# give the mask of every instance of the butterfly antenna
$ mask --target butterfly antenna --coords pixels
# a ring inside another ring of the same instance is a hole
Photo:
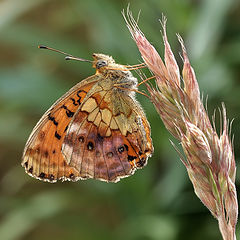
[[[43,49],[45,49],[60,53],[64,55],[66,55],[65,60],[75,60],[79,61],[90,62],[92,63],[92,61],[85,59],[77,57],[76,57],[72,55],[56,49],[46,46],[42,45],[39,45],[38,48]]]

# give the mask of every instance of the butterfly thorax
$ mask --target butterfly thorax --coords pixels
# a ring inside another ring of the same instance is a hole
[[[126,67],[126,66],[119,64],[115,63],[114,59],[110,56],[102,54],[93,54],[94,61],[93,62],[93,67],[96,68],[96,75],[102,75],[103,79],[101,84],[105,85],[105,87],[110,88],[115,88],[119,90],[119,91],[126,92],[129,94],[129,90],[131,92],[132,89],[137,89],[137,85],[138,81]],[[132,93],[134,93],[133,90]]]

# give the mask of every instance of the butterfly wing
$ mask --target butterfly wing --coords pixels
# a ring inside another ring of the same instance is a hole
[[[68,165],[61,152],[62,144],[67,131],[68,126],[77,110],[81,104],[88,92],[99,79],[98,75],[95,75],[80,82],[71,89],[54,104],[43,116],[39,121],[33,130],[26,144],[23,155],[22,166],[24,166],[27,173],[32,176],[41,180],[53,182],[59,179],[64,180],[74,180],[79,176],[79,172],[73,167]]]
[[[105,181],[116,182],[122,178],[133,174],[137,168],[143,167],[146,163],[147,159],[151,154],[153,150],[150,134],[150,127],[143,111],[138,103],[130,96],[122,92],[111,90],[93,91],[92,94],[85,98],[70,124],[63,142],[62,152],[68,164],[76,169],[82,179],[93,178]]]

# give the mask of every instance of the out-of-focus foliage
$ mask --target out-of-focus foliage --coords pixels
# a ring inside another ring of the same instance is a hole
[[[47,184],[31,178],[24,173],[24,169],[20,165],[22,152],[28,136],[39,118],[50,105],[73,85],[95,72],[88,63],[65,61],[63,56],[50,52],[38,50],[37,45],[42,44],[51,46],[84,58],[90,59],[93,52],[102,52],[113,56],[121,64],[136,64],[141,60],[137,48],[132,40],[121,15],[122,9],[127,7],[129,1],[91,0],[86,1],[72,0],[1,0],[0,5],[0,181],[0,240],[22,239],[27,240],[49,239],[70,240],[83,239],[87,240],[94,239],[100,240],[123,239],[174,240],[221,239],[217,223],[195,195],[185,170],[168,140],[171,137],[164,128],[151,103],[145,97],[137,96],[145,110],[152,127],[152,134],[155,150],[154,156],[150,159],[148,165],[133,176],[122,180],[116,184],[109,184],[91,180],[68,183]],[[185,40],[192,65],[194,66],[204,99],[208,96],[208,111],[211,116],[214,109],[219,107],[223,100],[226,105],[229,119],[235,118],[232,129],[235,136],[235,150],[237,166],[239,166],[240,143],[240,103],[239,99],[240,87],[240,5],[237,0],[205,0],[201,1],[181,0],[166,1],[162,0],[130,0],[131,8],[136,15],[141,8],[139,25],[149,39],[161,53],[163,49],[159,21],[163,12],[166,16],[169,40],[177,56],[180,49],[175,35],[176,31],[181,34]],[[238,170],[237,184],[239,184],[239,174]]]

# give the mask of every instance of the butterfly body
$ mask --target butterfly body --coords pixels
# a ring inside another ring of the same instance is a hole
[[[54,182],[58,180],[68,180],[75,181],[81,179],[93,178],[109,182],[117,182],[122,178],[133,174],[137,168],[141,168],[146,164],[148,157],[152,154],[153,150],[150,134],[150,127],[145,115],[140,105],[135,98],[135,90],[137,90],[137,80],[127,68],[123,65],[116,64],[112,57],[102,54],[93,54],[93,67],[96,68],[96,74],[80,82],[71,89],[52,106],[43,116],[37,124],[29,138],[25,147],[22,164],[28,174],[43,181]]]

